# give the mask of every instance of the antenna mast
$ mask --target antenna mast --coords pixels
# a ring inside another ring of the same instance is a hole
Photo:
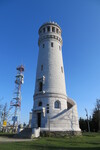
[[[17,129],[18,126],[20,121],[20,117],[21,103],[21,86],[24,82],[24,75],[23,74],[24,70],[24,66],[22,65],[16,68],[17,72],[17,73],[15,81],[15,87],[14,96],[10,103],[10,105],[13,109],[13,106],[15,108],[14,115],[12,118],[13,124],[13,128]]]

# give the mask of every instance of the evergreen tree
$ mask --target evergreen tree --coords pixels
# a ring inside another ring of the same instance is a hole
[[[84,133],[84,131],[88,131],[87,124],[87,120],[80,117],[79,122],[80,128]]]
[[[93,130],[97,132],[98,131],[100,131],[100,99],[98,99],[97,98],[95,107],[93,111],[92,120]]]

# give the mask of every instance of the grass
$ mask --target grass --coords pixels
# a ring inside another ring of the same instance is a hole
[[[4,143],[0,143],[0,150],[87,150],[85,149],[90,150],[100,150],[100,133],[86,133],[84,134],[82,135],[84,136],[70,137],[65,137],[61,138],[61,137],[56,138],[52,137],[45,137],[39,138],[36,140],[31,141],[27,142],[20,142]]]

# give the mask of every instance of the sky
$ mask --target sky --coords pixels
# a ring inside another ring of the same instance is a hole
[[[25,68],[24,77],[24,83],[21,89],[22,98],[21,107],[21,122],[28,123],[29,119],[29,113],[33,106],[33,98],[35,83],[37,62],[39,49],[38,44],[38,30],[40,26],[44,23],[49,21],[53,21],[58,23],[62,29],[63,46],[62,49],[64,66],[66,85],[67,96],[75,100],[77,104],[79,118],[80,117],[86,118],[85,107],[88,111],[88,114],[91,115],[96,103],[96,99],[100,99],[100,1],[98,0],[0,0],[0,99],[2,99],[0,102],[3,104],[7,102],[9,108],[10,102],[12,99],[15,86],[15,77],[17,72],[16,67],[23,63]]]

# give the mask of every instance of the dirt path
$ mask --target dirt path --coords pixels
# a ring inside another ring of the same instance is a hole
[[[20,139],[12,138],[4,137],[0,136],[0,143],[11,142],[19,142],[28,141],[32,141],[34,139]]]

